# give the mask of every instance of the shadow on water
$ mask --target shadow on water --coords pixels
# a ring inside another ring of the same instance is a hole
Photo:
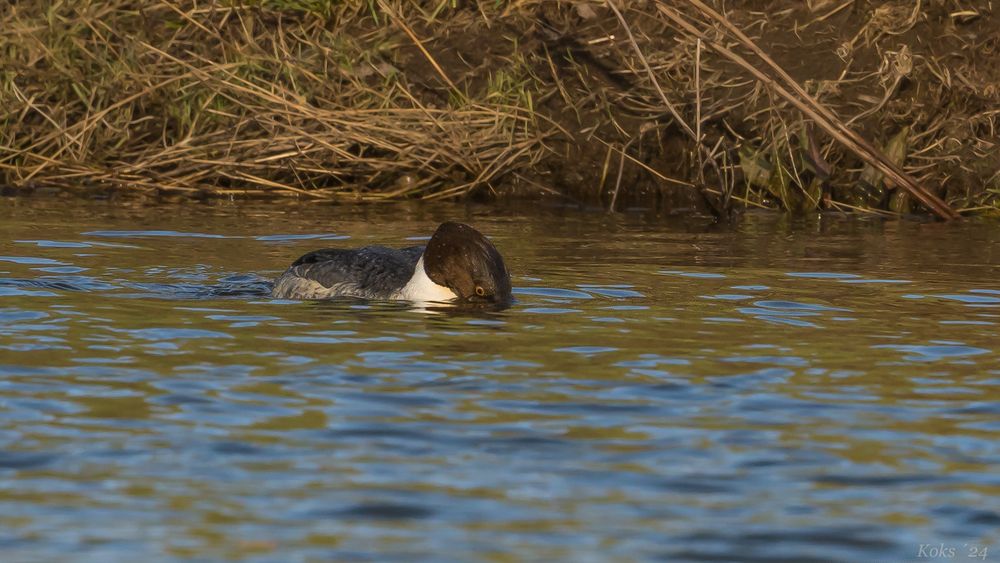
[[[129,209],[88,204],[70,214],[54,205],[24,203],[0,209],[0,540],[5,560],[125,559],[479,559],[508,552],[524,559],[809,560],[918,559],[921,544],[995,546],[997,524],[1000,400],[998,228],[982,221],[948,226],[825,217],[811,222],[752,215],[730,229],[644,217],[543,209],[521,214],[475,207],[273,208],[246,206]],[[296,256],[320,246],[411,243],[448,218],[474,223],[495,240],[514,275],[515,302],[505,310],[354,300],[303,302],[270,299],[270,283]]]

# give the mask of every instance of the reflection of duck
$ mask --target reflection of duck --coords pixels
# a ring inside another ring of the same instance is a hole
[[[322,249],[311,252],[297,259],[275,283],[272,293],[275,298],[304,299],[323,299],[341,296],[348,296],[375,299],[398,299],[416,301],[487,301],[507,304],[511,299],[511,285],[509,273],[500,254],[491,242],[474,228],[461,223],[447,222],[440,225],[426,245],[395,249],[379,246],[368,246],[357,249]]]

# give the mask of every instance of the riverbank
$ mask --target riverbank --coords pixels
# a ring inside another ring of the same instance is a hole
[[[749,206],[802,212],[825,209],[893,214],[995,212],[1000,208],[1000,148],[997,144],[1000,93],[1000,17],[987,5],[961,10],[941,2],[738,1],[716,20],[696,2],[637,2],[624,5],[580,1],[462,2],[337,2],[277,0],[209,5],[181,2],[105,0],[56,5],[31,1],[0,7],[0,182],[9,193],[48,188],[84,193],[133,192],[158,197],[290,197],[322,201],[474,197],[558,197],[616,208],[639,205],[678,212],[725,214]]]

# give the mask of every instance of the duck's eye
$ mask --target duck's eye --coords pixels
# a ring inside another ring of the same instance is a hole
[[[485,289],[481,286],[476,286],[475,291],[476,295],[482,297],[486,295],[486,293]]]

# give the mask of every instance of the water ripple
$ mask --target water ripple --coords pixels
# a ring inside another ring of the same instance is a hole
[[[860,275],[846,273],[824,272],[790,272],[785,274],[790,277],[806,278],[811,279],[835,279],[842,280],[857,279],[861,277]]]
[[[63,262],[56,260],[47,258],[37,257],[7,256],[0,256],[0,261],[24,265],[42,265],[63,266],[68,265]]]
[[[902,358],[910,361],[925,362],[929,362],[947,359],[959,358],[991,353],[991,351],[986,349],[971,346],[961,345],[876,345],[871,348],[878,349],[891,349],[909,354]]]
[[[332,233],[319,233],[317,234],[286,234],[262,235],[254,237],[255,240],[269,242],[293,241],[312,240],[346,240],[351,236]]]
[[[513,294],[520,296],[535,296],[556,298],[569,299],[593,299],[593,295],[581,291],[577,291],[569,289],[542,287],[518,287],[513,289]]]
[[[1000,297],[989,296],[985,295],[977,294],[970,295],[966,294],[939,294],[931,296],[949,300],[970,304],[996,304],[1000,303]]]
[[[99,230],[81,233],[85,236],[93,236],[119,238],[156,238],[165,237],[188,238],[210,238],[214,239],[233,238],[222,235],[196,232],[188,232],[169,230]]]
[[[996,531],[999,388],[996,225],[935,225],[931,237],[914,237],[927,226],[821,217],[799,223],[749,214],[734,228],[642,220],[636,214],[492,218],[477,206],[364,208],[231,203],[172,208],[81,203],[57,208],[0,205],[0,222],[10,243],[0,269],[0,540],[4,560],[474,560],[505,553],[526,560],[740,560],[773,561],[912,559],[919,544],[978,542]],[[373,301],[289,302],[269,298],[270,280],[299,253],[340,237],[395,245],[425,237],[438,218],[472,216],[492,234],[518,277],[517,302],[506,311],[448,310],[416,315],[408,304]]]

